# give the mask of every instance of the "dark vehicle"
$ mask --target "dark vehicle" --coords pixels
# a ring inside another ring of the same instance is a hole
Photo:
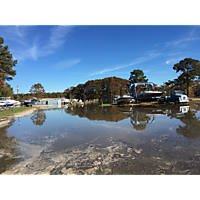
[[[188,99],[187,95],[183,94],[183,92],[179,90],[173,90],[175,91],[171,91],[170,96],[162,97],[159,99],[159,103],[170,102],[174,102],[175,104],[182,103],[188,103],[189,101],[189,97]]]
[[[32,107],[32,105],[31,101],[22,101],[21,104],[21,106]]]

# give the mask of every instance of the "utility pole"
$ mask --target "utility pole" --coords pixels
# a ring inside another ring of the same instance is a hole
[[[18,89],[19,89],[17,84],[17,101],[18,99]]]

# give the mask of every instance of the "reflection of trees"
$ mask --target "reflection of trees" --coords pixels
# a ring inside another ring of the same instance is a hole
[[[11,122],[10,122],[8,126],[1,128],[0,129],[0,174],[4,172],[5,171],[17,161],[17,159],[15,158],[19,153],[17,149],[17,148],[19,144],[17,140],[16,140],[14,136],[7,136],[7,129],[15,122],[13,121]]]
[[[73,107],[73,109],[69,108],[65,109],[65,112],[71,115],[77,115],[82,118],[83,117],[87,118],[90,120],[96,120],[101,121],[99,120],[110,122],[117,122],[127,118],[131,115],[127,114],[124,114],[120,112],[115,108],[117,107],[103,107],[97,106],[94,104],[89,104],[84,107]]]
[[[46,115],[44,111],[42,110],[38,110],[37,112],[36,110],[31,118],[32,122],[36,125],[40,125],[39,126],[43,125],[43,123],[44,123],[46,119]]]
[[[193,105],[192,110],[186,113],[180,111],[180,107],[174,106],[162,106],[158,108],[152,107],[135,107],[131,109],[128,107],[119,107],[115,106],[111,107],[100,107],[93,104],[89,104],[84,107],[80,107],[76,106],[77,107],[69,108],[65,109],[65,112],[71,115],[77,115],[81,117],[87,118],[91,120],[102,120],[110,122],[117,122],[130,117],[131,124],[135,130],[139,131],[145,130],[148,124],[155,123],[155,115],[166,115],[172,119],[174,118],[178,119],[185,124],[185,126],[181,126],[177,129],[177,133],[181,134],[186,137],[195,138],[200,136],[200,119],[194,116],[198,109],[195,109],[199,106],[197,104]]]
[[[200,118],[196,117],[196,113],[200,110],[199,107],[200,104],[192,103],[189,104],[188,112],[181,112],[180,110],[180,106],[178,107],[176,106],[166,107],[164,112],[168,115],[167,116],[171,118],[171,119],[175,118],[180,120],[180,121],[184,123],[184,125],[178,125],[180,126],[176,129],[177,133],[189,138],[196,138],[200,136]],[[184,106],[184,107],[188,107],[188,106]]]
[[[141,131],[146,129],[146,124],[133,124],[132,122],[133,128],[134,129],[138,131]]]
[[[185,136],[183,137],[192,138],[196,138],[200,136],[200,118],[198,117],[196,117],[196,113],[200,110],[200,104],[191,102],[190,105],[188,112],[184,113],[181,113],[179,109],[180,109],[180,107],[174,106],[170,107],[170,109],[166,110],[167,117],[179,119],[180,121],[184,123],[184,125],[179,125],[179,126],[176,130],[178,134]],[[187,107],[186,105],[185,107]]]
[[[141,131],[146,129],[146,124],[151,123],[153,123],[155,119],[155,116],[154,116],[152,111],[154,110],[147,110],[143,109],[145,110],[139,109],[133,109],[133,110],[130,116],[131,124],[133,125],[133,129],[138,130],[140,130]]]
[[[195,103],[190,103],[191,111],[192,109],[195,113],[200,110],[200,103],[194,102]]]
[[[177,133],[183,135],[185,137],[192,138],[196,138],[200,136],[200,118],[196,116],[194,111],[189,111],[185,117],[180,119],[180,121],[181,121],[186,125],[181,126],[181,125],[178,126],[180,127],[176,129]]]

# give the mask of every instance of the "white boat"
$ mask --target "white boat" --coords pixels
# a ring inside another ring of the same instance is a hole
[[[114,97],[114,101],[116,101],[120,96],[119,95],[115,95]]]
[[[1,104],[2,106],[4,102],[5,104],[5,106],[18,106],[22,104],[18,101],[12,100],[11,101],[10,97],[2,97]]]
[[[164,93],[160,91],[146,90],[142,90],[137,93],[137,97],[135,98],[140,99],[150,99],[155,97],[159,97]]]
[[[133,97],[131,96],[129,96],[125,94],[124,95],[119,97],[119,98],[116,99],[117,103],[117,104],[128,103],[133,103],[135,101]]]
[[[68,99],[62,98],[61,102],[69,103],[71,101]]]
[[[156,101],[164,92],[159,91],[155,91],[154,88],[153,83],[151,82],[147,82],[143,83],[136,83],[130,84],[129,89],[129,95],[133,95],[136,101],[136,102],[139,101],[149,102],[150,101]],[[140,85],[143,87],[140,87],[140,91],[138,92],[136,92],[136,89],[138,85]],[[150,85],[151,86],[151,90],[147,89],[147,85]],[[131,89],[132,87],[133,84],[133,94],[132,93]]]
[[[0,106],[5,106],[7,104],[4,102],[0,101]]]

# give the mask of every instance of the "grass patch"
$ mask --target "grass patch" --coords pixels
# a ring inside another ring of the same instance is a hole
[[[103,105],[98,105],[104,107],[108,106],[112,106],[112,104],[101,104]]]
[[[19,107],[21,108],[16,108],[2,111],[0,111],[0,118],[5,117],[5,116],[20,112],[26,110],[33,108],[31,107]]]

